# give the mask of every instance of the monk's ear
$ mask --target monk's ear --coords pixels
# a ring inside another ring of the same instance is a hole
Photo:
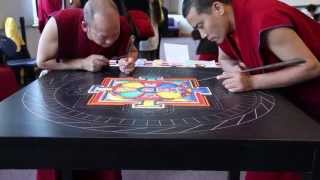
[[[218,1],[214,1],[216,2],[213,2],[212,7],[211,6],[212,13],[219,15],[224,15],[225,11],[225,7],[224,3]]]
[[[88,24],[84,21],[82,21],[81,23],[81,27],[85,33],[86,32],[88,31]]]

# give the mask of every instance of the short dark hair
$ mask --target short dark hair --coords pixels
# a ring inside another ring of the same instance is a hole
[[[313,4],[309,4],[306,8],[309,12],[315,12],[317,10],[317,6]]]
[[[189,13],[190,9],[193,7],[195,7],[197,12],[200,13],[209,13],[211,12],[210,7],[212,6],[213,2],[217,1],[228,4],[231,3],[232,0],[184,0],[183,2],[182,9],[184,18],[185,16],[186,18]]]

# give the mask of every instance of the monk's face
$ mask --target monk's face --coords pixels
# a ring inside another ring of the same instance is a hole
[[[211,41],[214,41],[219,44],[223,42],[224,39],[229,32],[229,24],[227,16],[225,13],[224,8],[225,4],[218,2],[214,2],[211,8],[211,12],[198,13],[196,9],[193,7],[191,8],[187,17],[187,19],[189,22],[194,28],[199,30],[202,37],[202,38],[206,38]]]
[[[112,18],[108,17],[104,17],[98,14],[97,13],[94,17],[92,24],[88,25],[87,31],[87,35],[89,39],[93,41],[97,44],[105,48],[108,47],[112,46],[119,37],[120,35],[120,19],[119,15],[116,15]]]

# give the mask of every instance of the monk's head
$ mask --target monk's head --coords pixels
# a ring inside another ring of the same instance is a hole
[[[89,0],[86,4],[84,8],[84,21],[82,24],[83,29],[87,34],[88,38],[93,41],[97,44],[103,47],[109,47],[119,38],[120,32],[120,18],[117,7],[112,0]]]
[[[231,0],[184,0],[183,5],[183,14],[184,16],[194,28],[199,30],[201,34],[202,38],[207,38],[208,40],[217,42],[218,44],[222,43],[224,39],[227,35],[233,31],[234,27],[233,12],[231,4]]]

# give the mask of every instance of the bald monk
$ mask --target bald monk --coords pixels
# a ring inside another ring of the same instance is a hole
[[[104,67],[108,66],[109,57],[128,55],[127,58],[122,59],[121,63],[120,70],[126,73],[130,73],[134,68],[134,64],[138,56],[136,48],[131,45],[129,25],[125,19],[119,16],[118,11],[112,0],[90,0],[86,5],[84,10],[78,9],[69,9],[61,11],[48,21],[41,36],[38,49],[37,60],[38,66],[43,69],[54,70],[83,70],[93,72],[99,71]],[[73,171],[73,180],[121,180],[121,175],[120,171],[113,171]],[[37,176],[37,180],[56,180],[60,175],[56,170],[39,170]],[[129,55],[127,50],[130,50]]]
[[[126,73],[129,73],[134,70],[134,64],[138,55],[138,50],[131,44],[134,43],[130,39],[131,31],[125,18],[119,16],[117,8],[112,0],[90,0],[83,9],[69,9],[63,10],[58,13],[52,18],[48,22],[44,29],[39,42],[37,57],[37,64],[41,69],[56,70],[83,70],[92,72],[96,72],[107,66],[110,58],[117,57],[128,56],[121,59],[120,70]]]
[[[320,57],[320,25],[296,9],[276,0],[184,0],[183,5],[183,13],[191,25],[201,32],[202,36],[218,43],[220,48],[219,59],[225,73],[217,77],[219,78],[226,89],[233,93],[262,89],[267,89],[278,88],[292,102],[299,107],[316,120],[320,120],[320,98],[319,94],[320,90],[320,65],[319,61]],[[307,62],[291,67],[287,67],[275,70],[255,73],[241,73],[239,64],[242,63],[248,68],[252,68],[288,60],[301,59]],[[248,173],[247,180],[301,180],[300,174],[290,173]]]

